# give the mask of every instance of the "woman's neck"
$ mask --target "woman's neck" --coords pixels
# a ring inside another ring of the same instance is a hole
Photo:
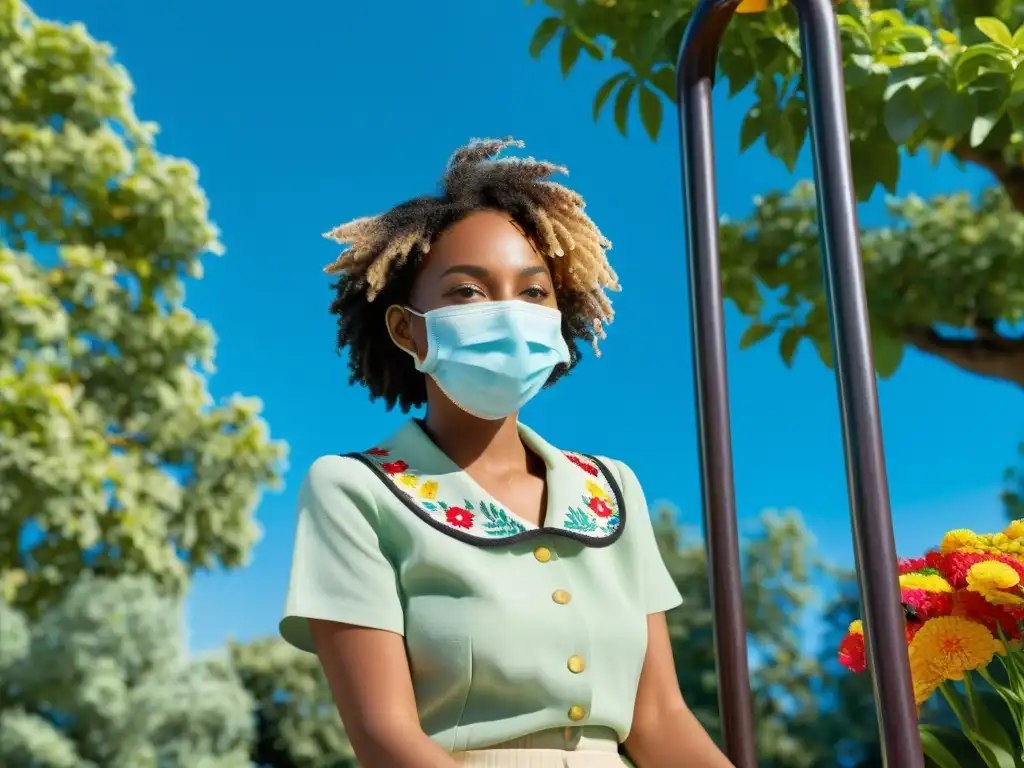
[[[439,402],[432,397],[422,424],[424,429],[437,446],[458,466],[465,469],[475,466],[492,471],[527,467],[528,453],[518,433],[516,413],[500,420],[485,420],[471,415],[460,409],[445,398]]]

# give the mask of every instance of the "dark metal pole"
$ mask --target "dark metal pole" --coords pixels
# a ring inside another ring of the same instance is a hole
[[[885,764],[893,768],[924,768],[906,644],[863,278],[855,197],[853,193],[839,34],[830,0],[792,0],[798,15],[806,81],[818,206],[820,238],[842,420],[855,553],[867,645]],[[677,65],[677,92],[688,259],[705,521],[714,610],[720,705],[727,754],[738,768],[755,768],[756,760],[739,573],[739,554],[734,495],[719,252],[711,100],[719,41],[741,0],[704,0],[696,9],[684,37]]]

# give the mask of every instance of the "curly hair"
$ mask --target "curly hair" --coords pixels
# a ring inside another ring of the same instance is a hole
[[[585,212],[582,196],[549,178],[556,173],[567,174],[566,168],[531,158],[496,157],[506,147],[524,147],[523,143],[510,138],[474,140],[454,153],[449,161],[437,195],[414,198],[377,216],[359,218],[335,228],[324,236],[348,247],[324,272],[339,276],[331,288],[337,293],[329,309],[338,322],[337,352],[348,348],[350,383],[365,386],[372,401],[382,397],[390,411],[396,404],[405,412],[426,402],[425,377],[415,369],[413,358],[393,343],[386,326],[386,312],[391,305],[406,305],[420,262],[438,236],[465,216],[480,210],[500,210],[521,227],[550,266],[571,360],[553,372],[549,385],[572,369],[582,357],[575,341],[588,341],[599,356],[598,343],[615,314],[605,290],[619,290],[618,278],[607,261],[606,252],[612,246]]]

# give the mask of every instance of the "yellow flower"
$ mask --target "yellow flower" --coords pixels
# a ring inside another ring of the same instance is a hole
[[[848,633],[853,634],[863,635],[863,624],[861,619],[858,619],[851,622],[848,628]]]
[[[1010,538],[1024,538],[1024,518],[1011,522],[1003,532],[1004,535]]]
[[[901,587],[909,589],[919,589],[931,592],[952,592],[952,587],[941,575],[933,574],[909,573],[899,575],[899,583]]]
[[[922,693],[934,682],[945,680],[962,680],[965,672],[987,666],[995,653],[1002,651],[1002,645],[983,625],[961,617],[944,616],[930,619],[918,631],[910,644],[909,649],[912,670],[916,670],[915,690],[920,686]]]
[[[956,551],[976,551],[978,547],[978,537],[974,532],[967,529],[955,529],[946,533],[941,543],[941,553],[948,553]]]
[[[592,480],[586,480],[586,488],[589,494],[593,497],[599,498],[604,500],[610,502],[611,500],[607,492],[602,487]]]
[[[1017,605],[1024,604],[1024,598],[1012,593],[1004,591],[1020,585],[1020,577],[1014,569],[1005,563],[997,561],[984,561],[975,564],[968,570],[966,578],[968,590],[975,592],[981,595],[990,603],[997,605]]]
[[[399,474],[394,478],[400,483],[410,488],[415,488],[418,483],[418,477],[410,474]]]
[[[927,664],[920,654],[910,652],[910,664],[915,700],[918,706],[924,703],[934,692],[942,681]]]
[[[425,500],[432,501],[436,499],[438,488],[438,483],[435,481],[426,481],[420,488],[418,493],[419,497]]]

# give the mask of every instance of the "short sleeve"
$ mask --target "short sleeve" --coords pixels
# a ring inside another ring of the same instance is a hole
[[[382,550],[378,510],[371,484],[378,481],[366,467],[352,459],[339,456],[325,456],[317,460],[308,471],[299,493],[297,526],[284,616],[279,627],[282,638],[303,651],[315,652],[308,628],[308,619],[327,620],[404,634],[404,618],[395,569]]]
[[[646,499],[637,477],[629,467],[621,462],[615,461],[614,465],[619,477],[624,504],[627,512],[625,536],[631,539],[641,573],[641,582],[643,586],[643,598],[647,614],[651,614],[668,611],[682,604],[683,599],[665,564],[657,543]]]

